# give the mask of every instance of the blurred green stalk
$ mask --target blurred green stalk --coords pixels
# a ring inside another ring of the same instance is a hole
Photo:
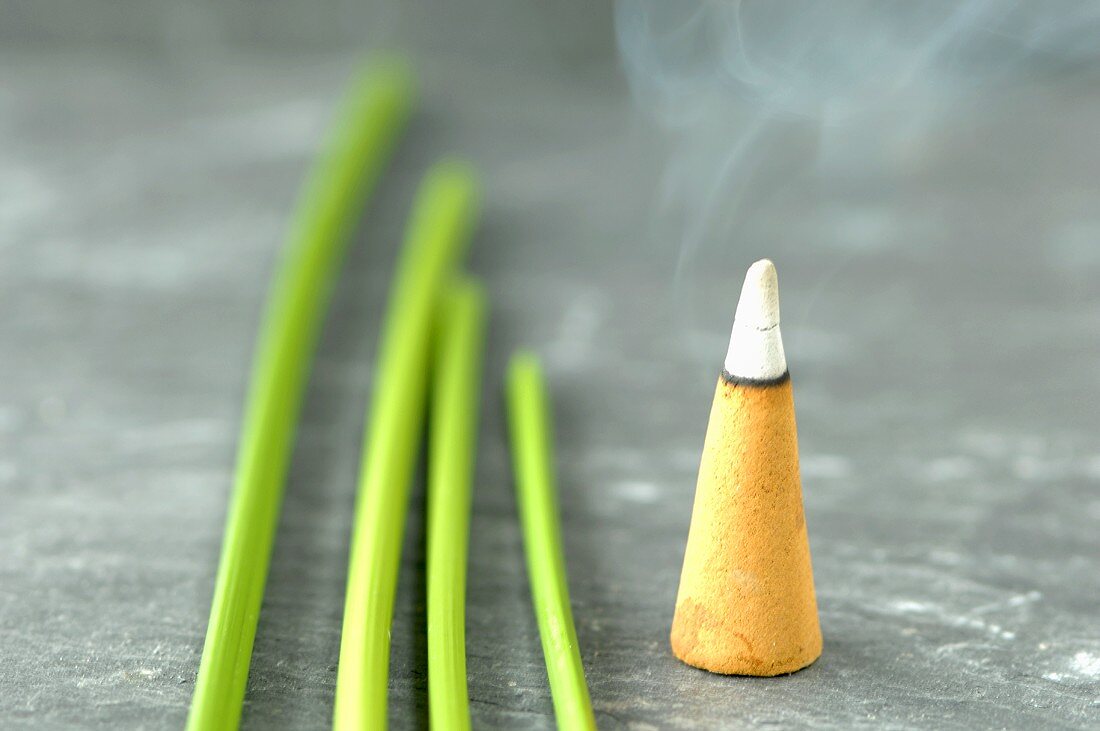
[[[552,418],[543,375],[538,359],[532,354],[521,352],[513,356],[508,369],[506,388],[514,471],[532,598],[540,633],[558,729],[571,730],[596,728],[583,668],[570,603],[558,512],[553,460]]]
[[[477,192],[473,172],[459,163],[447,162],[435,165],[422,183],[412,214],[385,319],[364,444],[351,544],[334,713],[334,728],[343,731],[379,731],[386,727],[390,634],[401,547],[408,506],[409,485],[424,425],[430,346],[439,297],[467,243],[476,215]]]
[[[440,308],[439,342],[434,360],[428,460],[427,595],[429,714],[432,731],[468,731],[470,726],[465,650],[465,591],[471,495],[477,445],[481,371],[486,313],[485,295],[479,283],[464,279],[451,287]]]
[[[236,475],[229,508],[208,628],[187,726],[190,731],[238,728],[257,625],[298,414],[324,312],[362,202],[375,185],[407,120],[412,105],[413,85],[409,70],[399,64],[368,67],[353,81],[326,150],[318,160],[303,191],[277,275],[273,281],[255,353],[251,381],[238,450]]]

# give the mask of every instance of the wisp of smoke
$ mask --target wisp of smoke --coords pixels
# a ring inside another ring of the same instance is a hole
[[[727,237],[748,197],[764,196],[800,169],[814,165],[882,165],[892,137],[917,138],[952,108],[953,100],[1029,75],[1086,66],[1100,57],[1100,3],[1083,0],[1038,3],[985,0],[954,2],[891,0],[616,0],[616,30],[625,71],[635,98],[672,136],[675,150],[665,177],[661,201],[664,211],[682,218],[676,283],[706,241]],[[829,153],[841,144],[844,154]]]

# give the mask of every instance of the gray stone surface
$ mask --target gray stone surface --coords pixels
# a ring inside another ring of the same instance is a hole
[[[528,345],[544,356],[554,392],[564,536],[580,642],[600,728],[1080,728],[1100,725],[1100,445],[1097,434],[1100,218],[1096,204],[1100,99],[1089,85],[1046,83],[1004,94],[931,131],[902,165],[875,169],[807,170],[742,201],[736,226],[687,253],[655,202],[666,154],[660,137],[636,117],[613,61],[605,55],[552,63],[475,63],[444,54],[426,57],[422,110],[378,196],[368,207],[320,346],[293,464],[249,681],[245,728],[325,728],[330,720],[354,479],[377,332],[396,245],[418,175],[445,151],[469,156],[486,175],[485,214],[469,264],[491,289],[493,313],[471,544],[468,608],[469,685],[476,728],[553,728],[552,710],[524,570],[498,391],[508,352]],[[186,714],[206,624],[252,342],[264,290],[295,193],[352,59],[346,54],[241,53],[185,63],[159,53],[10,48],[0,56],[0,724],[5,728],[179,728]],[[710,396],[744,267],[763,254],[775,258],[781,276],[786,341],[799,411],[804,490],[826,648],[819,663],[788,678],[719,678],[673,659],[666,642]],[[390,715],[397,730],[426,725],[420,490],[411,512],[394,632]]]

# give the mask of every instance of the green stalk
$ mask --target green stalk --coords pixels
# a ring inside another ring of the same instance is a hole
[[[409,485],[424,425],[430,340],[439,294],[465,248],[475,218],[477,194],[472,171],[456,162],[438,163],[426,176],[417,197],[387,311],[364,443],[350,555],[334,712],[334,728],[340,731],[380,730],[385,728],[391,625],[402,538],[407,514]]]
[[[440,312],[440,340],[434,360],[428,463],[427,574],[427,609],[430,724],[433,731],[467,731],[470,727],[465,651],[465,589],[471,493],[477,441],[481,367],[484,343],[485,297],[481,286],[470,279],[454,284],[445,297]]]
[[[208,627],[187,726],[190,731],[232,730],[238,728],[254,640],[298,414],[315,346],[328,299],[363,199],[373,189],[408,118],[413,96],[411,75],[405,67],[391,64],[366,70],[352,84],[327,149],[319,158],[302,193],[278,271],[273,281],[254,357],[250,387],[238,449],[236,475],[229,508]]]
[[[513,356],[509,366],[506,387],[515,479],[534,608],[537,617],[558,729],[568,730],[596,728],[571,611],[558,512],[553,461],[552,422],[544,380],[538,360],[533,354],[520,352]]]

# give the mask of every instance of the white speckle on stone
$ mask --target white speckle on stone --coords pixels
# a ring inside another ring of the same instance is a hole
[[[960,446],[972,453],[983,458],[996,460],[1005,458],[1013,452],[1012,440],[1006,435],[991,432],[979,431],[967,431],[961,435],[959,442]]]
[[[942,549],[934,549],[929,552],[929,560],[940,565],[951,566],[956,566],[963,563],[963,557],[958,553]]]
[[[191,120],[187,125],[188,138],[214,147],[216,152],[241,161],[285,159],[315,152],[318,136],[323,130],[328,111],[325,104],[311,98],[300,98],[261,108],[250,109],[242,113]],[[257,135],[256,129],[263,129],[265,134]]]
[[[1086,477],[1093,480],[1100,480],[1100,455],[1093,455],[1083,460],[1083,472]]]
[[[5,432],[13,432],[20,424],[22,420],[20,411],[16,407],[0,406],[0,431]]]
[[[977,607],[970,612],[974,614],[984,614],[993,611],[1019,607],[1036,602],[1042,599],[1042,593],[1034,590],[1021,594],[1013,595],[1007,599],[998,601]]]
[[[563,312],[556,336],[551,340],[546,348],[547,365],[555,370],[571,371],[581,367],[590,360],[596,351],[597,336],[605,318],[606,302],[602,295],[594,291],[583,291],[575,296]]]
[[[55,426],[61,422],[65,417],[67,410],[66,402],[60,396],[48,396],[39,401],[37,408],[39,419],[45,424],[51,426]]]
[[[1016,477],[1026,481],[1033,481],[1037,482],[1055,480],[1067,477],[1070,471],[1064,462],[1042,458],[1032,454],[1021,454],[1012,462],[1012,470]]]
[[[927,464],[924,471],[924,478],[932,482],[949,482],[975,478],[978,473],[978,467],[972,459],[962,456],[951,456],[934,459]]]
[[[686,469],[695,469],[699,466],[701,455],[701,450],[697,447],[690,447],[692,448],[678,449],[672,452],[670,456],[671,463],[677,468]]]
[[[52,208],[56,205],[57,194],[38,171],[28,167],[18,167],[7,159],[0,175],[0,226],[6,233],[0,248],[6,247],[7,243],[17,241],[19,237],[14,233],[22,229],[39,224],[44,216],[48,217]]]
[[[899,599],[888,602],[887,607],[890,613],[902,615],[913,614],[925,615],[943,624],[954,627],[970,629],[981,631],[1002,639],[1011,640],[1016,639],[1016,632],[1005,628],[1000,624],[986,621],[976,614],[986,611],[989,607],[981,607],[965,613],[956,614],[937,604],[907,599]],[[1005,606],[1002,601],[998,606]]]
[[[120,445],[127,450],[138,452],[156,449],[182,448],[218,444],[229,437],[229,425],[224,422],[211,419],[188,419],[145,426],[124,431],[119,434]]]
[[[1033,590],[1024,594],[1014,596],[1007,601],[1006,604],[1011,607],[1017,607],[1041,600],[1042,596],[1041,592]]]
[[[1082,271],[1100,267],[1100,250],[1096,245],[1100,232],[1100,220],[1073,220],[1054,227],[1050,230],[1051,239],[1048,246],[1048,251],[1054,265],[1068,273],[1080,275]]]
[[[840,479],[850,477],[852,473],[850,462],[844,456],[828,454],[810,454],[800,457],[800,470],[803,477],[819,479]]]
[[[1100,677],[1100,655],[1084,651],[1075,654],[1072,663],[1073,670],[1083,676],[1091,678]]]
[[[618,498],[630,502],[644,504],[656,503],[660,495],[659,487],[654,483],[642,480],[627,480],[615,484],[612,488],[612,494]]]

